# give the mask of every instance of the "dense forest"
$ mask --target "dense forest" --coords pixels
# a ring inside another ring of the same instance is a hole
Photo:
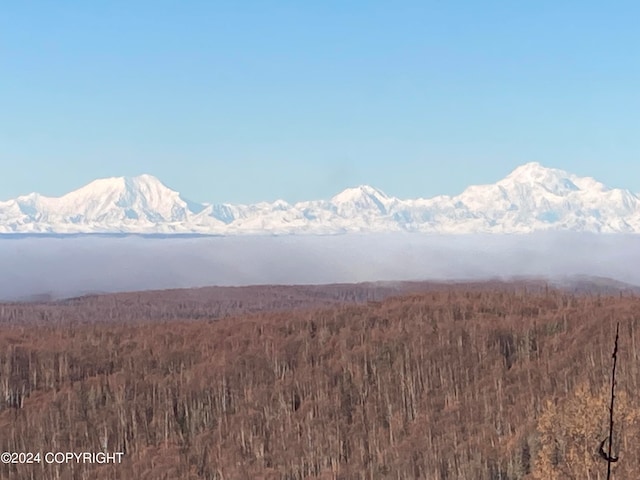
[[[27,302],[0,303],[0,324],[22,324],[89,323],[110,321],[132,323],[183,320],[207,320],[239,315],[275,311],[287,311],[350,304],[360,304],[405,294],[445,291],[455,288],[463,288],[467,290],[487,290],[487,285],[507,292],[519,288],[526,288],[531,291],[542,291],[545,287],[545,281],[527,278],[516,283],[496,280],[489,282],[452,282],[448,283],[423,281],[411,282],[369,282],[354,284],[300,285],[271,285],[227,287],[215,286],[198,288],[129,292],[83,296],[58,300],[36,297]],[[584,285],[576,278],[567,287],[585,292],[635,293],[627,284],[617,284],[610,281],[602,284],[591,278]]]
[[[220,479],[440,479],[444,480],[605,479],[607,463],[598,456],[599,443],[607,437],[612,351],[616,322],[620,322],[615,421],[613,479],[632,479],[640,472],[640,405],[640,368],[635,339],[640,327],[640,300],[631,295],[572,294],[555,289],[493,283],[484,285],[447,285],[413,294],[386,295],[361,303],[335,303],[336,293],[326,305],[287,309],[271,308],[245,309],[220,315],[220,303],[178,300],[151,302],[139,296],[94,298],[44,304],[0,305],[0,451],[27,452],[124,452],[122,464],[0,465],[1,479]]]

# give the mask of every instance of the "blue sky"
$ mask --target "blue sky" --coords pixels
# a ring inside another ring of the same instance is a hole
[[[640,7],[636,2],[555,1],[503,2],[256,1],[58,1],[17,1],[3,5],[0,24],[0,200],[34,191],[57,196],[99,177],[151,173],[195,201],[253,202],[261,200],[326,198],[349,186],[368,183],[400,198],[459,193],[468,184],[494,182],[522,163],[533,161],[595,177],[610,185],[640,192],[640,31],[637,27]]]

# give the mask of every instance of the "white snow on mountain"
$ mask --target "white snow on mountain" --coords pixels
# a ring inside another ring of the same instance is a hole
[[[400,200],[368,185],[346,189],[328,200],[314,200],[290,204],[283,200],[246,205],[218,204],[198,204],[187,200],[151,175],[100,179],[60,197],[47,197],[34,193],[0,203],[0,233],[190,233],[213,234],[279,234],[302,233],[329,234],[355,232],[387,232],[402,231],[432,233],[525,233],[544,230],[619,233],[640,233],[640,198],[628,190],[609,188],[591,178],[578,176],[533,162],[519,167],[495,184],[470,186],[457,196],[439,196],[428,199]]]

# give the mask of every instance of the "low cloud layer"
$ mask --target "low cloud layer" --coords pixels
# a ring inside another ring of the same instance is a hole
[[[517,276],[557,276],[581,274],[601,276],[640,285],[640,236],[557,233],[539,233],[527,235],[463,235],[459,236],[400,234],[383,234],[323,236],[264,236],[177,238],[110,237],[91,236],[59,238],[49,237],[0,237],[0,301],[46,294],[56,297],[67,297],[89,293],[206,286],[211,285],[298,284],[375,281],[476,279]]]

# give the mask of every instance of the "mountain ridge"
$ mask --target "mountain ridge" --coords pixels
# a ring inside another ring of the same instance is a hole
[[[442,195],[430,198],[400,199],[369,185],[348,188],[326,200],[308,200],[292,204],[282,200],[249,204],[217,204],[191,202],[150,174],[128,177],[116,177],[97,179],[78,189],[58,197],[48,197],[35,193],[0,202],[0,233],[103,233],[284,234],[333,234],[357,232],[411,232],[456,234],[479,233],[528,233],[536,231],[560,230],[603,233],[640,233],[640,198],[631,191],[607,187],[591,177],[581,177],[559,169],[545,167],[536,161],[518,167],[502,179],[492,184],[472,185],[455,196]]]

